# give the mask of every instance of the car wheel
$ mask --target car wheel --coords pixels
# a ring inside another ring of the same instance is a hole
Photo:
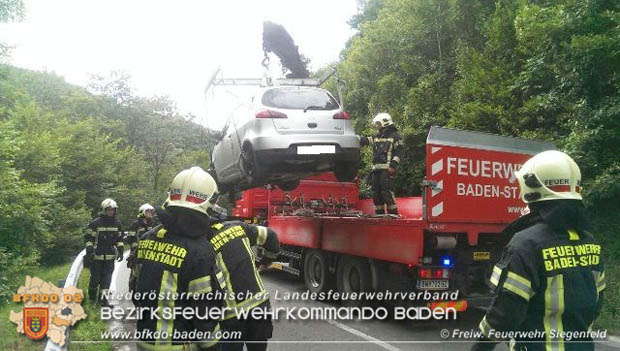
[[[357,175],[359,167],[359,162],[336,162],[334,169],[334,173],[339,182],[350,182],[354,180]]]
[[[256,180],[260,178],[259,168],[257,164],[255,154],[251,145],[246,143],[241,150],[240,161],[240,167],[242,172],[246,178],[249,185],[253,184]]]
[[[300,180],[297,180],[293,181],[281,183],[278,183],[277,185],[281,190],[286,191],[290,191],[294,190],[299,186],[300,182]]]

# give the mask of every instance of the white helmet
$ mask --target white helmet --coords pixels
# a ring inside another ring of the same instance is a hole
[[[148,211],[154,211],[154,207],[147,203],[141,205],[139,209],[139,217],[144,217],[147,210]]]
[[[388,113],[379,113],[373,118],[372,122],[374,126],[379,126],[382,128],[384,128],[388,126],[393,125],[393,121],[391,117]]]
[[[171,183],[168,194],[168,197],[165,203],[165,207],[182,207],[194,210],[206,214],[208,209],[212,207],[217,201],[219,195],[217,185],[215,181],[211,175],[199,167],[194,167],[182,171],[177,174]]]
[[[581,173],[579,167],[571,157],[564,153],[559,151],[552,150],[542,152],[529,159],[515,174],[519,182],[522,200],[527,203],[551,200],[569,199],[578,200],[582,200],[581,189]]]
[[[113,199],[109,198],[106,199],[101,202],[101,207],[104,212],[107,208],[112,208],[116,209],[118,208],[117,204]]]

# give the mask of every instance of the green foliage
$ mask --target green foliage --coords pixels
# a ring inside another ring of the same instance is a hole
[[[440,125],[512,136],[550,140],[574,157],[582,171],[585,201],[593,217],[595,235],[603,244],[606,259],[615,264],[620,254],[618,213],[620,209],[620,164],[618,156],[620,139],[620,2],[612,0],[583,1],[568,0],[361,0],[359,12],[349,23],[358,32],[346,45],[336,66],[348,87],[344,98],[347,109],[356,120],[356,129],[363,134],[373,133],[367,122],[377,112],[387,111],[392,115],[406,142],[406,152],[395,181],[396,195],[420,194],[419,184],[424,175],[424,137],[430,125]],[[618,300],[611,297],[600,322],[607,326],[618,317]],[[610,270],[608,281],[619,279],[617,270]],[[618,287],[616,283],[612,289],[616,297]],[[363,156],[367,163],[369,155],[366,150]],[[333,81],[327,85],[333,91]]]
[[[134,219],[139,206],[147,201],[155,205],[163,202],[166,185],[178,171],[193,165],[209,166],[208,141],[204,129],[193,123],[190,116],[181,116],[168,98],[162,97],[145,98],[134,96],[126,75],[115,73],[109,78],[94,78],[90,86],[94,94],[82,88],[70,85],[54,74],[34,72],[0,65],[0,250],[11,253],[10,260],[18,265],[24,260],[46,264],[62,263],[71,258],[83,247],[82,235],[87,222],[100,211],[100,202],[107,197],[113,197],[120,206],[118,215],[126,229]],[[11,265],[1,273],[10,272]]]

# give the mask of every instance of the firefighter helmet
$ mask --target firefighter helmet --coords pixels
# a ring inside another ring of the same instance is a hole
[[[154,207],[151,205],[147,203],[144,204],[139,207],[139,217],[144,217],[146,212],[149,211],[154,211]]]
[[[527,203],[551,200],[569,199],[576,200],[582,200],[581,189],[581,173],[579,167],[571,157],[562,152],[554,150],[542,152],[529,159],[515,174],[519,182],[522,200]]]
[[[373,119],[372,123],[376,126],[382,128],[384,128],[388,126],[393,125],[393,121],[391,117],[388,113],[378,113]]]
[[[194,167],[181,171],[175,176],[170,186],[167,199],[165,203],[166,207],[182,207],[194,210],[208,215],[207,210],[211,208],[217,201],[219,195],[217,185],[212,176],[199,167]]]
[[[112,199],[110,198],[106,198],[108,199],[103,200],[101,204],[101,207],[104,212],[107,208],[110,208],[117,209],[118,207],[117,203]]]

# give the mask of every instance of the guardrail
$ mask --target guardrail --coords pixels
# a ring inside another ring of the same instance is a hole
[[[87,250],[84,249],[77,255],[73,263],[65,281],[63,288],[67,288],[72,286],[77,287],[80,276],[83,269],[83,260]],[[44,347],[43,351],[66,351],[70,340],[70,326],[66,326],[65,333],[66,341],[63,347],[59,346],[48,339]]]

